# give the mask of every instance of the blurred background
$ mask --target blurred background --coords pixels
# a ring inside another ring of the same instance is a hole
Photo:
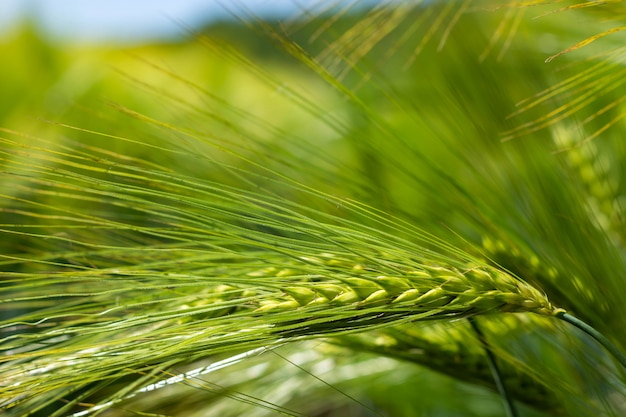
[[[284,69],[286,56],[262,34],[245,26],[242,19],[290,20],[306,14],[327,13],[334,8],[341,9],[346,2],[332,2],[331,8],[325,2],[249,0],[233,2],[190,0],[180,1],[86,2],[74,0],[42,1],[7,0],[0,3],[0,50],[5,64],[0,67],[0,86],[3,93],[0,102],[0,121],[3,126],[30,132],[49,132],[53,127],[48,122],[52,120],[74,125],[88,126],[95,131],[103,121],[93,113],[95,101],[134,103],[135,109],[157,111],[158,105],[131,81],[120,74],[131,75],[140,73],[143,81],[163,84],[164,73],[147,69],[146,62],[162,64],[182,76],[200,80],[217,95],[229,101],[233,99],[248,110],[268,113],[263,96],[274,91],[263,86],[262,82],[246,73],[245,64],[215,54],[194,38],[203,36],[233,45],[240,50],[264,61],[280,62],[274,68],[287,84],[285,77],[299,79],[303,74]],[[366,10],[372,2],[365,1],[350,5],[350,10]],[[297,125],[298,119],[295,115],[290,124]]]
[[[171,41],[185,35],[177,21],[193,27],[202,26],[221,19],[233,19],[232,11],[233,3],[238,7],[244,7],[260,16],[269,17],[284,17],[308,6],[306,2],[295,2],[275,0],[245,0],[237,2],[225,2],[217,0],[185,0],[173,2],[165,0],[140,0],[129,3],[122,0],[102,1],[57,0],[53,1],[33,0],[5,0],[0,5],[0,35],[7,37],[26,22],[33,25],[48,39],[59,42],[136,44],[153,42],[159,40]],[[309,6],[314,2],[308,1]]]

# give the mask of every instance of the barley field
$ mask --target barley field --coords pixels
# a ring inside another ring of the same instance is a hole
[[[2,54],[0,119],[0,414],[8,416],[266,416],[353,417],[552,416],[626,416],[626,230],[625,215],[626,43],[625,1],[496,2],[491,0],[391,1],[379,2],[303,2],[301,13],[280,19],[261,18],[237,3],[227,5],[235,18],[192,29],[180,21],[182,39],[131,46],[52,42],[27,23],[0,44]]]

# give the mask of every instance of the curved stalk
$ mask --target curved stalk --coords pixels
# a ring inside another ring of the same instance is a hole
[[[556,317],[575,326],[594,339],[604,347],[625,369],[626,367],[626,356],[607,338],[591,326],[579,319],[563,311],[556,313]]]
[[[518,417],[518,414],[511,396],[507,389],[496,361],[495,355],[494,355],[484,334],[473,317],[469,317],[468,320],[470,323],[472,328],[477,335],[479,340],[483,346],[487,357],[488,364],[491,370],[498,392],[502,396],[506,412],[506,417]]]

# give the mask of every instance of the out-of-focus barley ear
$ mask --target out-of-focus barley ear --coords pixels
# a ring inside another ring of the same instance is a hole
[[[553,136],[556,144],[565,163],[571,171],[573,178],[577,179],[585,201],[585,205],[591,218],[595,219],[596,225],[602,230],[618,245],[623,248],[626,240],[626,235],[624,231],[624,210],[621,203],[623,197],[617,193],[619,179],[609,155],[599,151],[597,143],[592,140],[576,140],[574,135],[557,129]]]
[[[495,242],[485,238],[484,245],[490,257],[502,265],[515,271],[520,271],[522,276],[532,282],[536,282],[552,290],[555,299],[560,299],[559,280],[565,279],[553,268],[544,268],[536,256],[523,257],[519,249],[513,248],[505,251],[506,245],[502,242]],[[579,318],[569,313],[562,307],[552,311],[552,315],[576,326],[595,339],[608,350],[611,354],[622,366],[626,367],[626,356],[608,339],[594,328]],[[497,295],[499,297],[512,298],[508,302],[515,304],[514,298],[519,303],[530,309],[535,308],[541,308],[536,302],[527,296],[522,301],[519,294]],[[570,277],[570,283],[579,291],[589,297],[593,297],[592,293],[587,292],[577,277]],[[567,305],[567,297],[563,297],[563,306]]]
[[[566,274],[540,260],[538,256],[529,249],[522,249],[511,243],[505,243],[498,239],[483,238],[483,253],[486,258],[485,262],[507,270],[529,283],[534,287],[542,288],[549,296],[550,300],[561,308],[589,322],[595,318],[595,324],[604,317],[612,315],[607,306],[603,301],[600,293],[592,290],[589,285],[585,285],[583,279],[572,273]],[[581,301],[586,305],[594,305],[595,313],[601,313],[600,318],[589,316],[586,309],[581,307]]]
[[[432,321],[426,326],[378,329],[374,332],[331,338],[338,343],[357,350],[363,350],[415,363],[461,380],[480,384],[496,390],[490,367],[481,346],[469,330],[469,326],[451,325]],[[543,411],[548,411],[553,415],[563,415],[557,399],[547,386],[531,375],[519,368],[506,363],[500,363],[500,369],[502,377],[512,398]]]

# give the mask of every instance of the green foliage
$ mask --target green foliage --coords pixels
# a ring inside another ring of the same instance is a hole
[[[150,46],[131,51],[58,50],[26,32],[5,53],[28,51],[52,64],[27,98],[7,93],[1,106],[0,259],[0,406],[7,415],[77,416],[88,415],[362,415],[409,416],[436,415],[498,416],[503,414],[487,355],[492,353],[516,408],[522,416],[622,416],[626,402],[625,371],[619,361],[626,349],[623,299],[626,234],[623,221],[623,93],[622,31],[602,17],[624,12],[619,2],[567,4],[560,9],[539,2],[506,5],[466,0],[431,4],[382,4],[366,10],[337,5],[282,22],[267,22],[241,12],[244,21],[210,28],[185,44]],[[3,69],[7,86],[26,85],[21,73]],[[581,329],[559,320],[571,314],[585,322]]]

